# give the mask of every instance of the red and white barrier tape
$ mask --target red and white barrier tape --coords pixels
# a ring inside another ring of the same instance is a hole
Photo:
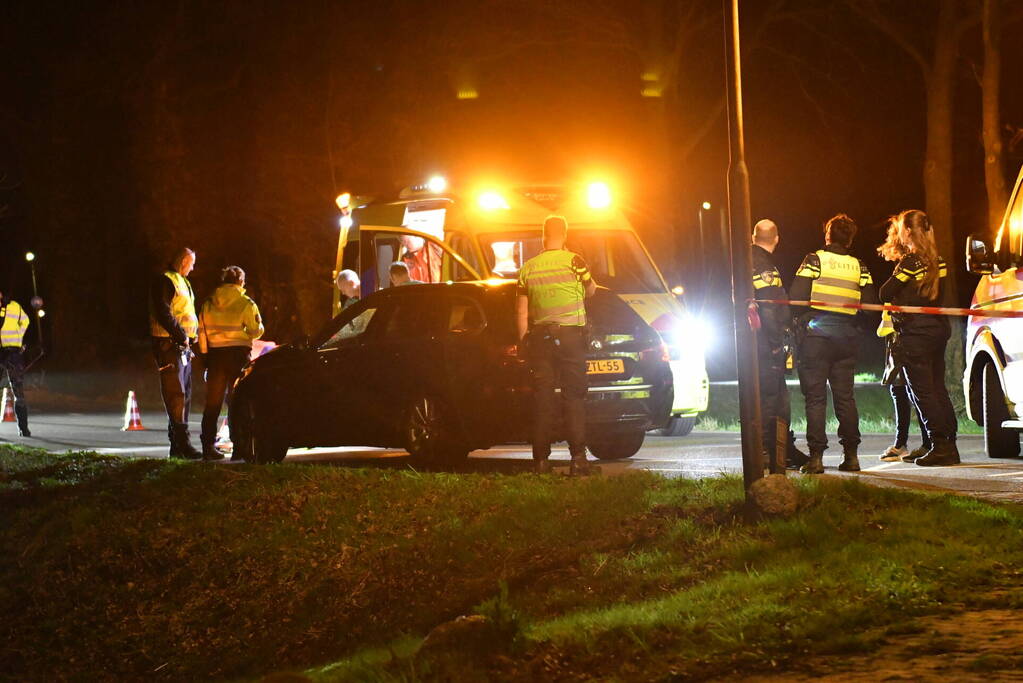
[[[841,308],[872,311],[886,311],[904,313],[989,318],[1023,318],[1023,310],[998,310],[982,308],[962,308],[915,306],[902,306],[890,304],[832,303],[817,301],[766,300],[756,299],[751,303],[760,304],[771,304],[810,307],[820,307]]]

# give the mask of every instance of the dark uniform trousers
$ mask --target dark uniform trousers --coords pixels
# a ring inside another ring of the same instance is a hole
[[[20,429],[27,429],[28,410],[24,392],[24,380],[25,368],[23,352],[21,347],[9,347],[0,349],[0,369],[6,372],[9,379],[14,397],[15,411]]]
[[[762,427],[763,437],[762,441],[764,450],[772,457],[776,450],[778,423],[783,420],[787,434],[791,417],[789,393],[785,381],[785,354],[772,354],[768,351],[761,350],[758,355]]]
[[[249,358],[250,348],[243,346],[211,348],[206,356],[206,379],[207,397],[205,409],[203,414],[201,438],[204,445],[213,445],[217,431],[217,422],[226,397],[229,411],[235,382]]]
[[[172,443],[175,443],[173,432],[175,423],[187,425],[191,399],[192,377],[191,354],[186,352],[169,338],[159,337],[152,337],[152,347],[154,358],[159,370],[162,397],[169,418],[168,431]]]
[[[826,431],[827,388],[830,384],[835,413],[839,423],[838,432],[840,442],[844,448],[854,449],[860,442],[858,415],[853,392],[858,340],[852,327],[849,336],[807,336],[802,339],[799,350],[799,376],[800,386],[805,398],[805,408],[807,424],[807,443],[811,452],[823,452],[828,446]]]
[[[936,438],[955,439],[958,425],[957,420],[945,382],[945,365],[944,354],[948,337],[936,337],[932,335],[908,335],[901,336],[895,350],[896,359],[902,364],[905,378],[924,423],[928,439],[931,443]]]
[[[527,357],[532,373],[535,396],[534,405],[532,446],[534,459],[541,460],[549,456],[554,417],[558,410],[556,387],[561,389],[564,434],[573,457],[585,457],[585,399],[587,391],[586,362],[586,332],[583,326],[562,326],[556,325],[537,325],[529,331],[527,343]]]

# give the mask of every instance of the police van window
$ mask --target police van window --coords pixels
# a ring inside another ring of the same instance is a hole
[[[417,235],[403,234],[399,236],[400,247],[398,251],[399,259],[408,266],[411,279],[425,283],[442,282],[443,249],[437,244]]]
[[[473,269],[478,272],[480,271],[477,256],[468,237],[461,233],[449,232],[447,240],[453,252],[459,256]],[[444,261],[443,272],[448,274],[449,279],[456,281],[465,281],[475,279],[472,274],[446,251],[443,256]]]
[[[371,321],[375,318],[378,307],[361,308],[357,306],[344,312],[332,321],[332,328],[322,335],[328,338],[319,346],[319,350],[329,350],[339,348],[354,341],[369,331]]]
[[[476,303],[468,299],[459,298],[452,301],[448,314],[447,325],[447,330],[452,333],[463,334],[477,332],[485,328],[485,320],[482,311]]]

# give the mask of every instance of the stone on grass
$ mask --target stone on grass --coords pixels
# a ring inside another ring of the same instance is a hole
[[[771,474],[755,482],[750,489],[750,498],[753,504],[761,514],[769,516],[787,516],[792,514],[796,511],[798,503],[798,495],[795,486],[784,474]]]
[[[476,649],[487,646],[494,636],[494,629],[490,619],[482,615],[467,615],[441,624],[432,629],[422,643],[421,650],[446,649],[451,647]]]

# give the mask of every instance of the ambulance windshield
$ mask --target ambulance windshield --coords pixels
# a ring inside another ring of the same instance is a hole
[[[586,261],[597,283],[621,294],[665,293],[665,286],[632,232],[621,230],[590,230],[580,229],[570,231],[567,248],[581,255]],[[480,237],[484,254],[492,271],[501,276],[514,278],[525,261],[538,254],[542,249],[541,232],[537,230],[485,234]]]

